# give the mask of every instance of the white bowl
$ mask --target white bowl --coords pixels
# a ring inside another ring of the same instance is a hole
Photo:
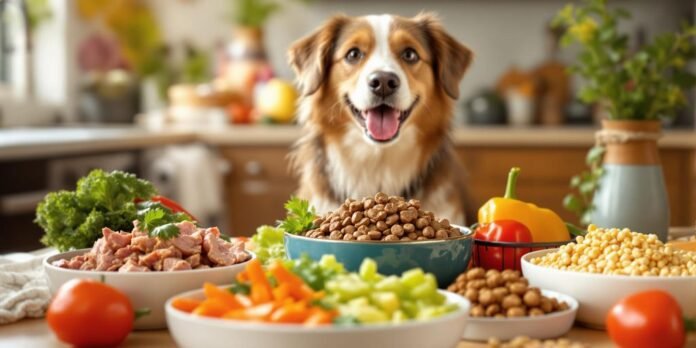
[[[506,318],[489,318],[471,317],[466,320],[468,320],[462,337],[467,340],[486,341],[492,337],[502,340],[509,340],[519,336],[525,336],[537,339],[545,339],[559,337],[569,331],[573,324],[578,308],[578,302],[571,297],[554,291],[542,290],[542,294],[547,297],[555,298],[568,304],[570,309],[562,311],[551,313],[547,315],[532,317]]]
[[[51,293],[55,294],[59,287],[68,281],[76,278],[103,279],[105,283],[118,289],[125,293],[132,302],[134,309],[149,308],[151,313],[140,318],[134,323],[135,329],[157,329],[166,328],[166,322],[164,310],[165,301],[176,294],[193,289],[201,288],[204,282],[209,282],[217,284],[229,284],[237,274],[243,270],[246,263],[206,269],[163,272],[138,272],[126,273],[99,271],[75,270],[57,267],[51,264],[58,260],[71,258],[87,252],[91,249],[83,249],[59,254],[44,259],[44,267],[48,280]],[[255,255],[251,252],[252,260]]]
[[[611,307],[620,300],[629,295],[646,290],[661,289],[673,295],[680,305],[686,317],[696,317],[696,276],[663,277],[653,276],[639,276],[607,275],[563,270],[535,265],[529,261],[533,258],[542,256],[547,253],[556,251],[559,249],[548,249],[529,253],[523,256],[521,261],[523,275],[528,279],[531,285],[560,292],[573,297],[579,302],[577,320],[580,324],[594,328],[603,328],[606,316]]]
[[[470,305],[468,300],[451,292],[439,291],[447,296],[447,302],[459,304],[460,309],[441,317],[426,321],[412,321],[400,324],[380,324],[348,327],[331,326],[312,328],[288,324],[269,324],[201,317],[180,311],[171,306],[171,298],[166,305],[166,312],[169,331],[179,347],[187,348],[198,347],[215,348],[219,347],[250,348],[326,348],[381,348],[388,347],[411,348],[450,348],[457,345],[466,324]],[[175,297],[203,298],[202,289],[181,294]]]

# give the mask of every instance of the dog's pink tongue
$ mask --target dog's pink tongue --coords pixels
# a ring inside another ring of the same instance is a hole
[[[378,108],[371,109],[366,111],[366,125],[371,137],[380,141],[388,140],[394,137],[398,131],[399,127],[399,111],[395,109],[378,107]]]

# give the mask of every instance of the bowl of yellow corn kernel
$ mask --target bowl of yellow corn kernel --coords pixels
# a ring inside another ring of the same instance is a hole
[[[621,299],[636,292],[654,289],[662,289],[673,295],[680,304],[686,317],[696,317],[696,252],[681,250],[663,243],[653,234],[644,234],[624,229],[605,229],[590,225],[587,234],[559,248],[532,252],[523,256],[521,264],[523,274],[533,286],[566,294],[578,300],[580,304],[576,321],[588,327],[603,328],[606,315],[610,308]]]

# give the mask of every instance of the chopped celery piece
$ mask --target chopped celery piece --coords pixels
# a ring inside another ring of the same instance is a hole
[[[388,313],[392,313],[397,310],[400,306],[400,302],[398,297],[396,293],[390,292],[374,292],[371,296],[372,301],[375,305]]]

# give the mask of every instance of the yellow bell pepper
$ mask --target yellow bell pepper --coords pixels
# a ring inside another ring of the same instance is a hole
[[[521,169],[515,167],[510,170],[504,197],[495,197],[490,199],[479,209],[478,216],[478,223],[481,224],[489,223],[500,220],[514,220],[523,224],[530,230],[533,242],[544,242],[567,241],[571,238],[567,227],[564,222],[557,214],[550,210],[545,208],[541,208],[533,204],[524,202],[516,199],[516,183]]]

